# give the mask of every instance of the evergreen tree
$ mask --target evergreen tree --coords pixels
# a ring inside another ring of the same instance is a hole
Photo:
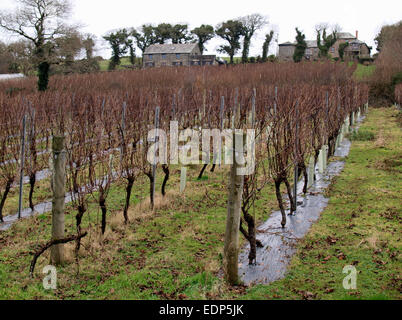
[[[302,61],[303,57],[304,57],[307,46],[307,44],[305,40],[305,35],[300,31],[296,28],[297,35],[296,38],[296,45],[293,57],[294,62],[298,62]]]
[[[274,31],[272,29],[269,34],[266,34],[264,43],[263,44],[262,61],[263,62],[267,62],[268,60],[267,56],[268,58],[269,47],[274,35]]]
[[[156,43],[157,41],[155,34],[155,29],[152,25],[148,24],[143,24],[139,29],[139,31],[133,28],[131,31],[131,34],[135,39],[137,47],[144,53],[147,47],[151,45]]]
[[[224,22],[217,26],[216,30],[216,34],[220,37],[228,42],[228,45],[221,45],[218,50],[228,54],[230,58],[230,64],[233,64],[233,58],[236,53],[241,47],[240,43],[240,39],[244,34],[244,28],[243,23],[239,20],[229,20]]]
[[[189,33],[187,24],[176,24],[171,27],[170,39],[171,38],[173,44],[183,43],[187,43],[185,42],[192,40],[192,36]]]
[[[251,40],[254,35],[256,31],[260,29],[267,24],[267,21],[265,17],[259,14],[254,14],[246,16],[240,19],[243,25],[243,33],[244,37],[243,40],[242,63],[246,63],[248,62],[248,58],[249,50],[251,44]]]
[[[318,29],[316,30],[317,34],[317,46],[319,50],[319,56],[323,58],[324,58],[328,57],[328,53],[330,48],[334,45],[337,40],[336,33],[336,31],[334,31],[329,35],[327,37],[326,28],[321,29],[323,30]],[[321,39],[321,32],[322,34],[322,42]]]
[[[129,50],[130,58],[130,63],[133,65],[135,65],[135,60],[136,56],[135,53],[135,49],[134,44],[132,39],[128,39],[127,42],[127,46]]]
[[[204,24],[199,27],[196,28],[191,31],[198,39],[198,45],[201,53],[202,55],[205,49],[205,43],[213,38],[215,34],[213,26],[209,25],[204,25]]]
[[[171,24],[167,23],[162,23],[155,27],[154,28],[154,34],[156,39],[156,43],[163,44],[168,40],[172,38],[173,28],[173,27]]]
[[[107,35],[103,37],[106,41],[108,41],[112,49],[112,54],[111,61],[108,68],[110,70],[114,70],[120,63],[120,59],[122,55],[126,53],[128,48],[127,43],[128,37],[129,35],[126,29],[122,29],[115,32],[112,32]]]
[[[343,61],[344,59],[344,54],[345,50],[349,45],[349,43],[347,42],[343,43],[342,42],[339,46],[338,52],[341,60]]]

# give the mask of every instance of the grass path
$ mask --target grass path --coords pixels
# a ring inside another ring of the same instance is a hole
[[[28,278],[28,270],[32,251],[38,244],[47,241],[50,233],[51,223],[50,213],[22,221],[7,231],[0,233],[0,298],[9,299],[234,299],[315,298],[319,299],[372,298],[400,298],[401,284],[400,242],[401,230],[400,186],[401,170],[401,129],[396,126],[396,109],[371,109],[361,130],[373,131],[375,141],[354,141],[344,171],[329,189],[330,203],[305,240],[301,241],[286,278],[267,286],[229,288],[219,276],[222,263],[222,252],[226,213],[226,168],[220,168],[213,174],[208,172],[203,181],[195,181],[200,167],[189,167],[187,190],[184,194],[179,194],[179,170],[173,167],[168,186],[169,193],[165,200],[158,197],[156,212],[149,212],[147,204],[148,182],[144,179],[137,182],[133,194],[133,205],[130,211],[130,225],[124,226],[121,222],[121,210],[124,200],[124,187],[122,183],[114,185],[108,200],[111,211],[108,217],[109,223],[105,237],[100,238],[95,228],[100,213],[92,202],[89,207],[89,212],[84,219],[84,227],[92,226],[89,236],[84,239],[80,259],[80,274],[76,274],[77,269],[69,246],[68,262],[58,269],[58,290],[48,292],[42,288],[42,269],[49,261],[48,253],[39,259],[33,280]],[[272,186],[268,186],[256,202],[256,219],[263,222],[277,206]],[[354,264],[358,271],[357,289],[352,291],[342,289],[342,267],[348,264]],[[75,213],[69,206],[66,212],[67,232],[71,233]],[[157,189],[162,182],[160,174]]]

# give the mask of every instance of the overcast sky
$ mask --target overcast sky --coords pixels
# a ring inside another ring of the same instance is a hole
[[[188,0],[156,0],[152,1],[114,0],[110,1],[82,0],[71,0],[74,6],[71,21],[83,24],[82,31],[94,34],[101,40],[102,35],[111,30],[126,27],[137,27],[145,23],[157,24],[162,22],[177,23],[188,23],[191,29],[202,24],[210,24],[214,26],[223,21],[234,18],[254,13],[259,13],[266,16],[270,24],[256,35],[250,51],[250,55],[260,55],[264,36],[272,27],[278,34],[278,43],[295,40],[295,26],[304,31],[308,40],[315,39],[315,25],[322,22],[341,25],[342,31],[353,33],[359,30],[359,39],[366,42],[375,49],[374,38],[383,25],[393,23],[402,20],[402,0],[384,0],[380,1],[364,0],[341,0],[333,1],[313,0],[295,1],[283,0],[275,1],[261,0],[243,1],[209,0],[194,1]],[[106,58],[110,57],[110,51],[105,43],[101,41],[97,44],[98,54]],[[207,53],[215,53],[222,40],[215,38],[207,44]],[[15,2],[11,0],[1,0],[0,9],[13,8]],[[0,36],[2,40],[11,41],[3,32]],[[276,42],[271,48],[271,53],[275,53],[277,49]],[[137,49],[137,53],[139,56],[141,50]]]

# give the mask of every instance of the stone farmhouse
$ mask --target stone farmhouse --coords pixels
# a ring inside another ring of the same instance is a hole
[[[333,46],[329,50],[329,54],[332,58],[336,59],[340,59],[339,52],[339,48],[342,43],[348,43],[344,51],[344,60],[351,61],[357,61],[364,62],[372,60],[370,53],[372,49],[367,44],[360,40],[358,40],[358,32],[357,30],[355,36],[350,33],[346,32],[341,32],[337,33],[337,40]],[[286,42],[279,45],[279,60],[284,61],[292,61],[294,52],[295,51],[296,43]],[[307,48],[304,56],[305,60],[309,60],[313,61],[319,59],[319,50],[316,40],[306,40]]]
[[[146,49],[143,55],[143,66],[146,67],[178,66],[190,66],[213,65],[217,64],[216,57],[215,55],[202,55],[200,51],[197,43],[186,43],[184,44],[153,44]]]

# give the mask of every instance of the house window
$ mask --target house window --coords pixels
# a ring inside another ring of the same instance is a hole
[[[335,48],[333,47],[331,47],[331,52],[334,53],[335,52]]]
[[[176,53],[176,59],[180,59],[181,55],[180,53]]]
[[[148,57],[149,60],[152,60],[153,59],[153,55],[151,54],[149,54]]]
[[[162,59],[166,59],[167,57],[167,55],[166,54],[162,54]]]

